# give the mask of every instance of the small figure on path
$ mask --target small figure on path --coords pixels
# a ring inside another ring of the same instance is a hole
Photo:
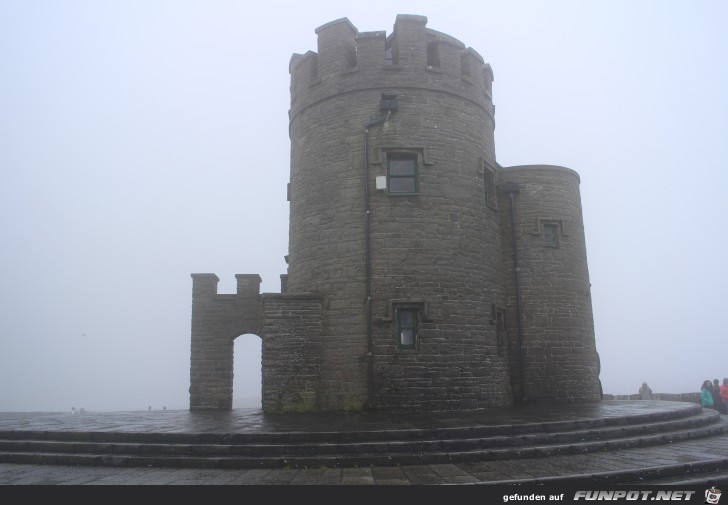
[[[722,397],[720,393],[721,389],[720,383],[718,379],[714,379],[712,391],[714,404],[714,408],[722,414],[727,414],[728,412],[727,406]]]
[[[642,385],[639,390],[639,393],[642,400],[647,400],[652,399],[652,391],[650,387],[648,386],[647,382],[643,382]]]

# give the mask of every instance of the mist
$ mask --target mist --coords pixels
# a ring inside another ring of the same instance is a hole
[[[345,16],[362,32],[383,30],[390,33],[397,14],[426,15],[429,28],[448,34],[476,50],[493,67],[497,160],[503,166],[544,163],[569,167],[579,172],[595,326],[604,393],[634,394],[645,380],[656,394],[698,391],[702,380],[727,377],[725,321],[728,277],[722,257],[728,248],[724,224],[726,216],[728,84],[728,4],[717,0],[679,1],[396,1],[353,4],[315,0],[304,3],[277,1],[256,5],[228,0],[72,1],[0,1],[0,279],[0,411],[140,410],[189,408],[191,273],[217,273],[220,293],[234,293],[236,273],[261,275],[261,292],[279,292],[288,247],[289,105],[289,62],[293,54],[317,50],[315,28]],[[260,337],[245,334],[235,341],[235,406],[260,405]]]

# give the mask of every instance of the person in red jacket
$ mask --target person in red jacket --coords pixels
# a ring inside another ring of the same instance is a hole
[[[728,414],[727,406],[724,399],[721,397],[720,392],[721,387],[718,379],[714,379],[712,387],[712,391],[714,403],[714,408],[722,414]]]
[[[728,405],[728,378],[724,378],[723,383],[720,387],[719,391],[719,395],[723,401],[724,405]]]

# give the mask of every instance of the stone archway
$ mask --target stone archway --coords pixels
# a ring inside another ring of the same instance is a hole
[[[246,333],[234,338],[233,365],[233,409],[242,408],[262,408],[262,337],[252,333]]]
[[[259,291],[261,279],[257,274],[237,274],[237,294],[217,294],[218,277],[213,274],[192,274],[193,282],[193,296],[191,330],[190,392],[190,410],[231,410],[233,402],[233,359],[234,341],[239,335],[250,334],[261,334],[262,322],[262,301]]]

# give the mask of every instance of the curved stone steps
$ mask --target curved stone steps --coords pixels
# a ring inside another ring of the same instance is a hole
[[[505,426],[493,426],[420,430],[388,430],[365,432],[306,433],[210,434],[71,432],[45,432],[17,431],[0,433],[0,462],[73,465],[223,468],[296,468],[409,465],[544,457],[652,446],[719,435],[728,431],[717,412],[698,409],[677,409],[682,415],[645,416],[545,423],[510,425],[511,437],[505,434],[509,429]],[[557,427],[570,427],[575,428],[570,431],[552,431]],[[328,434],[334,442],[321,442]],[[445,434],[450,438],[436,438]]]
[[[553,476],[533,478],[509,479],[486,481],[476,483],[472,485],[566,485],[572,487],[582,487],[593,489],[603,486],[636,484],[659,485],[704,485],[708,486],[728,482],[728,458],[709,459],[680,464],[647,466],[639,468],[603,472]]]
[[[69,432],[13,432],[12,440],[4,440],[0,432],[0,451],[19,452],[107,454],[123,455],[127,454],[207,456],[287,456],[384,454],[454,452],[484,449],[508,449],[563,445],[639,437],[659,433],[693,430],[714,425],[719,415],[713,412],[703,412],[689,417],[625,426],[591,428],[584,430],[507,435],[485,436],[472,430],[461,430],[457,433],[451,431],[445,432],[450,438],[440,438],[424,429],[415,438],[411,429],[397,437],[397,431],[376,432],[358,433],[352,433],[350,437],[340,432],[330,438],[339,440],[323,442],[297,439],[291,442],[289,434],[283,434],[278,438],[266,434],[261,440],[249,435],[240,440],[228,436],[212,437],[190,434],[186,436],[160,434],[106,433],[75,433],[69,438]]]

